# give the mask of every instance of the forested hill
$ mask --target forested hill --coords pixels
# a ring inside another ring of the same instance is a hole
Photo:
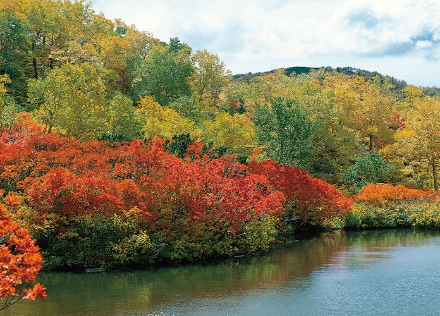
[[[335,67],[337,68],[327,67],[320,68],[314,67],[297,66],[293,67],[283,68],[284,72],[287,76],[305,74],[322,69],[328,72],[337,71],[335,72],[351,75],[358,75],[364,77],[368,79],[379,77],[383,79],[387,78],[392,82],[396,89],[403,89],[408,85],[406,81],[402,80],[382,74],[376,71],[370,71],[356,68],[352,67]],[[258,76],[266,75],[275,71],[276,69],[264,72],[259,72],[255,73],[249,72],[245,74],[236,74],[233,76],[235,80],[239,81],[250,82],[251,79]],[[436,87],[422,87],[422,90],[426,93],[430,95],[435,95],[440,93],[440,88]]]

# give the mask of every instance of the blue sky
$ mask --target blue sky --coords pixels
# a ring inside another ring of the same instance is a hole
[[[434,0],[220,0],[92,0],[92,7],[97,12],[102,12],[108,19],[120,18],[130,25],[134,24],[140,30],[147,31],[157,38],[166,41],[173,37],[179,37],[181,41],[188,43],[194,50],[207,49],[210,53],[217,54],[233,73],[255,72],[294,66],[304,66],[319,67],[324,66],[339,67],[350,66],[367,70],[380,72],[408,82],[409,84],[440,87],[440,0]]]

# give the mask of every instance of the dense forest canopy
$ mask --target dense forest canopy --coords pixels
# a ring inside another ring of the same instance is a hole
[[[440,98],[436,87],[417,87],[381,74],[349,67],[333,69],[325,68],[294,67],[256,74],[232,75],[218,56],[205,50],[195,51],[176,37],[164,42],[117,19],[113,21],[94,11],[91,4],[83,1],[51,0],[12,0],[0,2],[0,126],[7,129],[15,125],[17,112],[27,111],[48,133],[53,132],[83,140],[131,140],[135,138],[150,140],[156,136],[168,141],[186,136],[192,141],[202,142],[224,154],[238,154],[242,162],[252,159],[270,159],[278,163],[301,167],[314,175],[353,192],[368,183],[391,182],[418,188],[438,188],[437,177],[439,149],[439,119]]]

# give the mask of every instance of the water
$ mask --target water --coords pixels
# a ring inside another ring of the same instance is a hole
[[[35,302],[21,302],[0,313],[4,315],[25,316],[82,315],[229,315],[440,315],[440,232],[389,230],[369,232],[342,232],[328,233],[308,239],[296,241],[267,255],[251,258],[239,258],[215,264],[164,268],[133,272],[85,274],[57,273],[42,274],[40,279],[48,288],[48,300]]]

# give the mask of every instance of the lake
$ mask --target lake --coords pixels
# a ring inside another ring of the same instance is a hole
[[[440,315],[440,232],[403,230],[387,230],[363,232],[330,232],[293,241],[269,254],[248,258],[239,258],[212,264],[159,268],[135,272],[75,274],[71,273],[42,273],[39,280],[48,287],[48,300],[32,302],[21,302],[0,313],[0,315],[33,316],[70,315],[74,316],[91,315],[263,315]]]

